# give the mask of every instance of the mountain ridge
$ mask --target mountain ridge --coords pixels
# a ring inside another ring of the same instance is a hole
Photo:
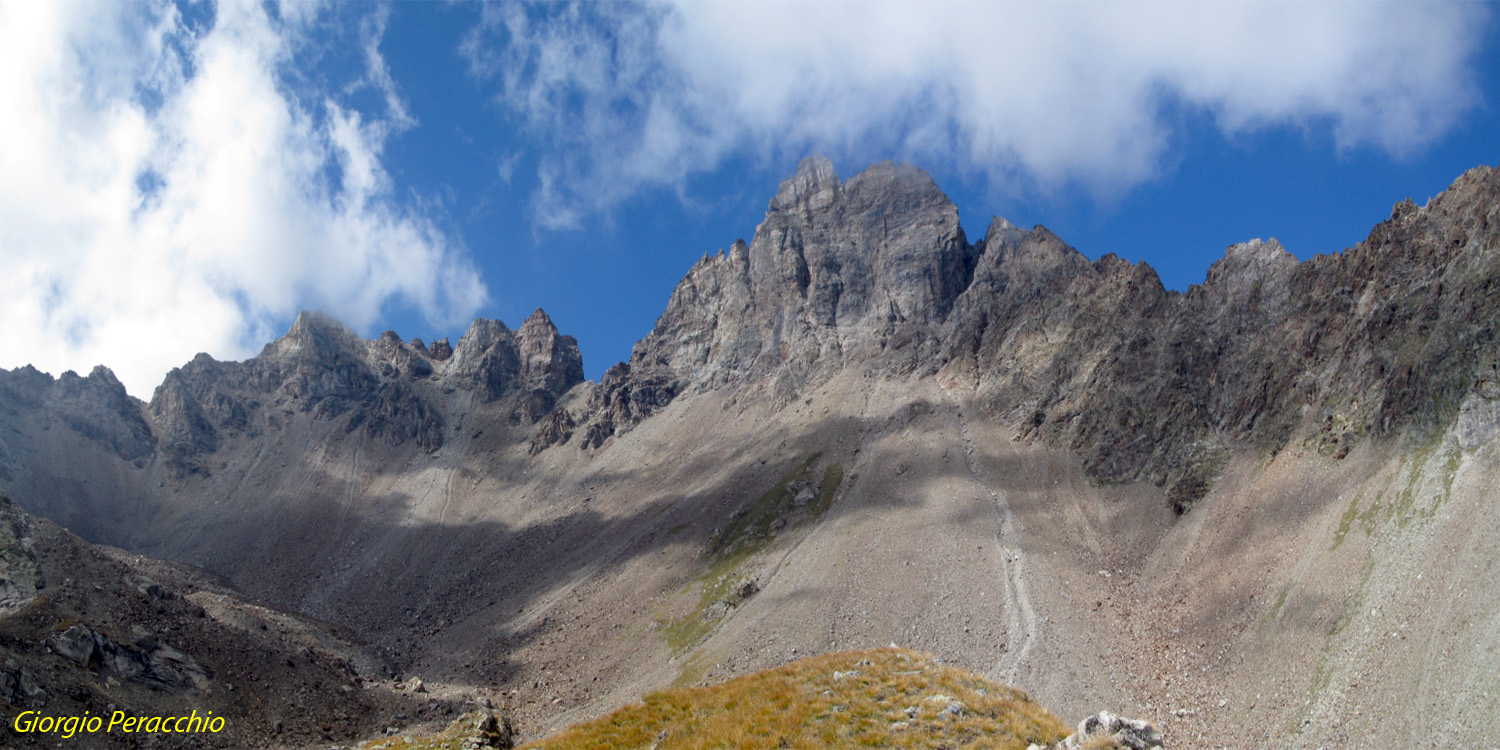
[[[0,490],[91,540],[204,566],[273,603],[346,625],[424,677],[517,690],[524,731],[597,714],[652,689],[762,669],[807,653],[903,642],[982,673],[1001,668],[1060,713],[1154,715],[1192,695],[1194,716],[1174,714],[1178,744],[1201,729],[1287,723],[1275,738],[1329,738],[1347,729],[1299,724],[1304,713],[1328,719],[1344,699],[1385,706],[1392,696],[1359,685],[1369,661],[1407,652],[1376,649],[1350,619],[1385,629],[1419,606],[1409,576],[1463,583],[1475,596],[1445,599],[1422,632],[1485,649],[1471,606],[1494,598],[1462,568],[1407,562],[1431,537],[1478,560],[1495,544],[1473,536],[1492,510],[1474,495],[1495,472],[1500,396],[1494,329],[1500,273],[1500,180],[1489,167],[1472,169],[1423,208],[1404,201],[1358,245],[1299,263],[1274,241],[1235,244],[1187,292],[1166,291],[1151,267],[1106,255],[1093,262],[1043,227],[1023,230],[998,217],[970,244],[947,197],[917,168],[883,163],[841,182],[826,160],[809,159],[780,188],[754,238],[693,265],[629,360],[586,382],[576,344],[538,310],[519,329],[477,320],[457,343],[362,339],[328,317],[308,312],[255,359],[220,363],[203,354],[168,375],[149,403],[130,397],[106,369],[54,379],[28,367],[0,372]],[[1454,691],[1482,677],[1457,663],[1438,674],[1398,659],[1383,669],[1428,680],[1462,713],[1482,706]],[[803,524],[805,475],[837,477],[817,522]],[[1263,706],[1272,718],[1197,713],[1219,699]],[[1321,675],[1261,667],[1281,659],[1322,660]],[[729,533],[750,554],[715,563]],[[1362,615],[1373,593],[1404,603]],[[1221,659],[1197,646],[1212,640],[1238,649]]]

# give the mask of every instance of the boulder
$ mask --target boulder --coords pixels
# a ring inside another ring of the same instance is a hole
[[[1028,750],[1079,750],[1086,747],[1095,750],[1114,748],[1133,750],[1163,750],[1162,737],[1149,722],[1116,716],[1105,710],[1081,720],[1076,733],[1051,746],[1030,745]]]

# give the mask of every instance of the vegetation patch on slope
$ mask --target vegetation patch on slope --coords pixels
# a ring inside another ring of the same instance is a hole
[[[576,750],[614,748],[655,748],[659,750],[731,748],[1025,748],[1032,743],[1050,745],[1068,735],[1067,727],[1023,692],[937,662],[930,654],[893,648],[812,657],[713,686],[669,690],[649,695],[641,702],[522,747],[540,750]]]
[[[752,581],[744,580],[739,571],[743,564],[770,545],[777,535],[789,528],[797,528],[817,520],[826,512],[843,477],[842,466],[836,463],[827,466],[818,480],[815,467],[822,453],[814,453],[784,476],[747,508],[736,511],[725,525],[715,533],[709,543],[704,570],[688,584],[699,590],[699,600],[693,610],[679,617],[663,619],[659,623],[667,643],[679,655],[699,644],[726,614],[756,592],[758,586]]]

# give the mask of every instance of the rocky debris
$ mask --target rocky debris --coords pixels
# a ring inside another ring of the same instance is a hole
[[[1027,750],[1067,750],[1119,748],[1131,750],[1162,750],[1162,738],[1152,725],[1144,721],[1119,717],[1105,711],[1081,720],[1076,733],[1049,747],[1032,744]]]
[[[21,707],[46,705],[49,695],[41,686],[39,679],[29,670],[19,666],[15,659],[8,659],[0,673],[0,698],[13,706]]]
[[[759,586],[755,580],[749,580],[739,585],[727,596],[716,600],[705,607],[701,616],[704,621],[714,621],[722,618],[760,591]]]
[[[142,575],[126,575],[126,582],[135,588],[136,590],[154,600],[165,600],[174,598],[174,594],[149,577]]]
[[[162,690],[183,691],[201,691],[209,683],[209,675],[192,657],[160,642],[153,635],[141,634],[135,646],[122,644],[82,624],[75,624],[47,639],[47,646],[55,653],[81,666]]]
[[[961,701],[955,700],[950,700],[939,712],[940,717],[946,719],[962,718],[969,708]]]
[[[29,516],[15,511],[13,504],[9,497],[0,495],[0,507],[6,511],[0,519],[0,615],[17,610],[33,601],[41,590],[46,587],[35,552],[35,545],[30,537]]]
[[[387,667],[337,628],[243,600],[206,573],[87,544],[49,521],[35,518],[0,497],[0,559],[9,564],[14,585],[17,559],[37,566],[36,581],[47,580],[43,593],[16,607],[0,608],[0,701],[53,715],[107,715],[117,708],[133,715],[163,715],[176,712],[187,701],[200,712],[226,717],[228,729],[221,735],[196,737],[194,746],[215,747],[302,746],[369,735],[391,714],[450,711],[453,701],[430,695],[396,695],[370,689]],[[91,747],[135,747],[131,738],[99,734]]]

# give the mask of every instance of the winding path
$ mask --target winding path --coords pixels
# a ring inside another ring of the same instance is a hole
[[[966,464],[975,480],[990,496],[998,525],[996,541],[1001,556],[1002,576],[1005,582],[1005,607],[1008,618],[1007,630],[1008,646],[995,665],[985,676],[993,680],[1014,681],[1039,636],[1039,622],[1025,582],[1026,559],[1008,502],[985,481],[979,466],[964,410],[960,405],[957,411]]]

